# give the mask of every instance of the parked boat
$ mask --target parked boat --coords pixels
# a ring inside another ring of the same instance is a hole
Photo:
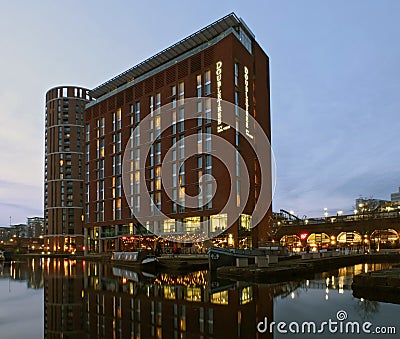
[[[139,282],[144,279],[152,279],[156,278],[156,275],[150,274],[152,273],[142,272],[137,272],[123,268],[115,267],[113,267],[113,272],[114,276],[116,276],[124,278],[135,282]]]
[[[116,263],[121,264],[125,264],[131,266],[136,266],[146,268],[156,268],[159,264],[159,260],[148,251],[138,251],[136,252],[113,252],[111,260]]]
[[[256,256],[268,256],[287,257],[289,254],[287,248],[280,246],[267,246],[254,249],[223,248],[217,247],[212,247],[208,250],[209,268],[212,271],[216,270],[218,267],[227,266],[235,266],[237,258],[247,258],[249,264],[254,264]]]

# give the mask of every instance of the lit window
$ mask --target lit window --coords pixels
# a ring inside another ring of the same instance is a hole
[[[225,230],[227,227],[227,214],[225,213],[226,214],[211,215],[210,218],[210,231],[213,232],[219,232]]]
[[[192,217],[184,218],[183,220],[183,224],[184,222],[186,232],[199,232],[201,229],[201,224],[200,217],[198,216],[196,217]]]
[[[212,71],[208,70],[205,72],[204,81],[204,95],[206,96],[211,94],[211,72]]]
[[[224,291],[211,294],[211,298],[210,299],[211,303],[215,304],[224,305],[228,305],[229,301],[228,292],[228,290]]]
[[[243,305],[248,303],[252,301],[253,299],[253,291],[252,286],[248,286],[248,287],[243,288],[239,294],[240,298],[240,304]]]
[[[197,97],[201,97],[202,95],[202,82],[201,75],[197,75],[196,79],[197,83]]]
[[[180,100],[184,99],[184,82],[179,82],[178,87],[178,97],[179,95],[178,99]]]
[[[163,232],[168,233],[176,232],[175,221],[175,219],[168,219],[163,221]]]
[[[241,214],[240,217],[240,228],[247,231],[250,231],[252,226],[252,216],[250,215],[245,214]]]

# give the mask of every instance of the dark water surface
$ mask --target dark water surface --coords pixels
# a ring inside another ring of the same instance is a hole
[[[278,284],[253,284],[228,280],[220,281],[203,271],[181,275],[162,273],[137,272],[114,268],[109,264],[63,259],[30,259],[25,262],[14,262],[10,265],[0,264],[0,339],[73,338],[132,338],[136,339],[159,338],[308,338],[397,338],[400,332],[400,305],[358,299],[353,297],[351,288],[352,276],[365,271],[389,268],[390,264],[361,264],[315,275],[308,280],[294,281]],[[367,322],[372,324],[366,326],[372,333],[353,333],[357,326],[361,327]],[[377,334],[375,330],[392,331],[394,326],[397,334]],[[315,323],[317,333],[300,332],[313,329],[311,322]],[[270,328],[271,322],[276,322],[272,326],[272,334]]]

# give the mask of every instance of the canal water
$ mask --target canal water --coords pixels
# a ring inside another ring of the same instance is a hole
[[[400,331],[400,305],[357,299],[352,296],[351,284],[353,275],[368,271],[389,268],[390,264],[363,264],[314,275],[307,280],[293,281],[277,284],[253,284],[241,281],[219,280],[205,271],[183,274],[175,274],[147,272],[137,272],[113,267],[109,264],[65,259],[30,259],[24,262],[14,262],[10,265],[0,263],[0,339],[72,338],[76,339],[93,338],[217,338],[347,338],[397,338]],[[397,334],[387,334],[395,329]]]

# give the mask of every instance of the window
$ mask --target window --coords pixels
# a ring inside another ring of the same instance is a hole
[[[228,305],[229,303],[229,297],[228,290],[226,290],[226,291],[214,293],[212,294],[211,295],[210,299],[211,303],[215,304],[224,305]]]
[[[104,136],[105,132],[105,120],[103,116],[102,118],[98,119],[97,122],[97,138]]]
[[[252,301],[253,299],[253,291],[252,286],[248,286],[248,287],[243,288],[239,294],[240,298],[239,300],[239,304],[242,305],[246,304]]]
[[[237,91],[235,91],[235,115],[238,116],[239,116],[239,92]]]
[[[119,133],[113,134],[113,153],[116,153],[121,152],[121,132],[117,132]]]
[[[175,224],[175,219],[168,219],[163,221],[163,232],[168,233],[174,232],[176,231]]]
[[[156,143],[155,144],[155,163],[156,165],[161,164],[161,144],[162,143],[158,142]]]
[[[188,232],[199,232],[201,229],[201,223],[199,215],[198,217],[188,217],[183,219],[183,220],[185,227],[185,231]]]
[[[239,123],[238,119],[236,119],[235,126],[236,130],[235,128],[235,146],[238,147],[239,145]]]
[[[183,163],[182,162],[179,168],[179,184],[181,187],[185,185],[185,164]]]
[[[184,139],[183,135],[180,135],[179,138],[179,158],[182,159],[184,158],[184,142],[183,138]]]
[[[136,101],[136,103],[131,105],[131,114],[133,114],[133,116],[131,116],[131,124],[138,123],[140,122],[140,101]]]
[[[149,105],[150,111],[152,114],[154,107],[154,96],[150,96],[149,99]]]
[[[173,183],[172,183],[175,188],[177,185],[177,165],[176,163],[172,163],[172,179]]]
[[[199,129],[197,131],[197,151],[198,153],[202,153],[202,131],[203,130]]]
[[[211,100],[212,99],[208,98],[206,99],[205,100],[205,123],[207,124],[211,123]]]
[[[104,159],[102,159],[98,161],[98,177],[99,179],[103,179],[104,177]]]
[[[121,129],[121,108],[118,108],[116,112],[117,113],[113,113],[113,131],[115,131]]]
[[[235,152],[235,162],[236,172],[236,176],[239,177],[240,175],[240,171],[239,156],[239,152],[237,149]]]
[[[219,214],[217,215],[211,215],[210,218],[210,231],[213,232],[217,232],[225,230],[227,227],[227,214]]]
[[[211,133],[211,127],[209,126],[205,128],[205,151],[207,152],[211,152],[212,148],[211,143],[212,134]]]
[[[156,109],[160,108],[161,106],[161,95],[160,93],[156,93]]]
[[[104,156],[104,138],[100,138],[102,139],[97,139],[97,158],[105,157]]]
[[[212,207],[212,201],[213,183],[211,182],[209,182],[205,184],[206,189],[206,193],[205,191],[206,197],[206,202],[207,200],[206,209],[211,209]]]
[[[178,98],[179,100],[183,100],[184,98],[184,82],[179,82],[178,87]]]
[[[179,133],[184,132],[184,107],[180,107],[179,109],[178,124],[178,131]]]
[[[155,123],[154,123],[156,131],[159,131],[161,127],[161,116],[159,115],[158,114],[155,118]]]
[[[121,219],[121,198],[118,198],[113,200],[113,214],[114,219]]]
[[[172,134],[176,134],[176,112],[174,109],[172,112]]]
[[[112,166],[113,170],[112,174],[115,175],[121,174],[121,154],[118,154],[112,157]]]
[[[85,140],[86,142],[90,141],[90,124],[86,124],[86,136]]]
[[[250,215],[245,214],[241,214],[240,217],[240,229],[247,230],[245,231],[250,231],[252,226],[252,216]]]
[[[236,180],[236,188],[237,198],[236,196],[237,202],[237,207],[240,207],[241,202],[240,195],[241,194],[240,191],[240,181],[238,180]]]
[[[207,96],[211,94],[211,72],[212,71],[208,70],[205,72],[204,83],[204,95]]]
[[[239,33],[241,43],[242,43],[247,50],[251,53],[252,53],[252,42],[251,40],[243,30],[241,27]]]
[[[206,154],[205,157],[205,165],[206,169],[210,169],[211,171],[212,165],[212,156],[210,154]]]
[[[199,97],[199,99],[202,95],[202,82],[201,75],[197,75],[196,79],[197,85],[197,97]]]
[[[234,82],[235,86],[237,86],[238,88],[239,84],[238,86],[239,80],[238,81],[239,77],[239,65],[240,64],[236,63],[234,65]]]
[[[97,180],[97,200],[104,200],[104,182],[103,180],[99,180],[98,182]]]

